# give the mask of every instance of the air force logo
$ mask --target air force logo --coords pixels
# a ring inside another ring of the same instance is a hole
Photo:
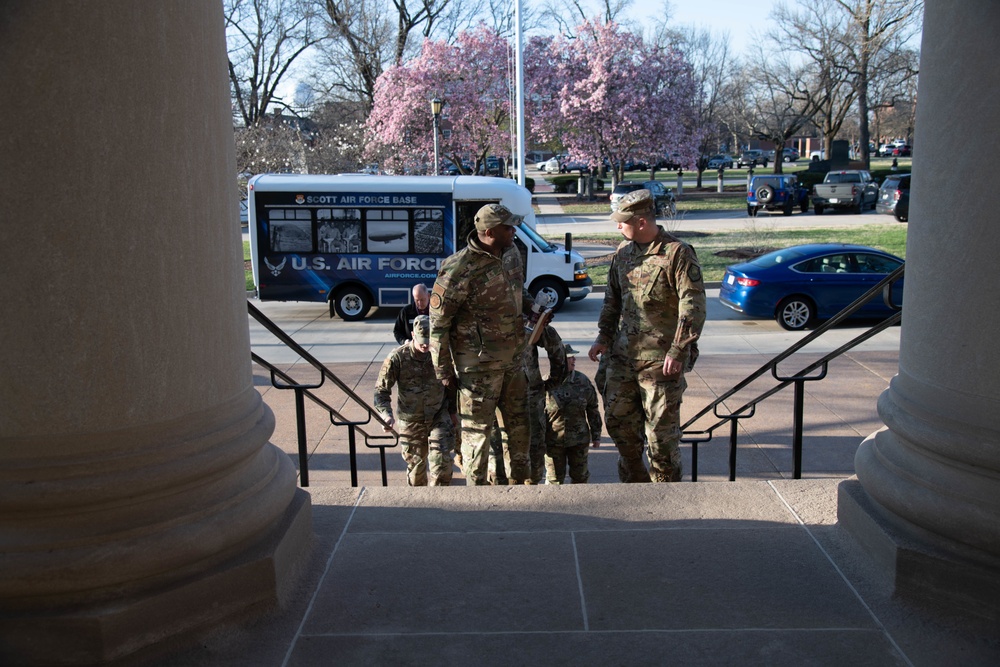
[[[267,267],[275,277],[279,276],[285,265],[287,261],[287,257],[283,258],[281,262],[276,266],[273,264],[265,257],[264,262]]]

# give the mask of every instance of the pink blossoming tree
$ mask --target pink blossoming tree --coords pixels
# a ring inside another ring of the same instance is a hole
[[[543,141],[559,141],[567,148],[571,160],[582,161],[596,168],[604,158],[614,167],[613,182],[621,179],[624,160],[635,159],[654,164],[669,153],[679,153],[683,164],[694,165],[700,136],[694,109],[698,91],[690,65],[679,51],[646,45],[640,36],[623,30],[618,24],[586,21],[576,29],[577,38],[536,38],[529,43],[525,59],[531,112],[526,112],[534,136]]]
[[[369,137],[367,157],[394,171],[409,169],[432,172],[433,134],[430,100],[436,98],[446,101],[438,129],[450,129],[449,138],[439,133],[439,152],[461,168],[465,159],[472,159],[475,170],[494,152],[508,153],[510,143],[510,93],[507,43],[493,31],[482,26],[472,31],[461,33],[453,46],[444,42],[426,41],[419,57],[405,64],[391,68],[382,74],[376,83],[373,109],[366,124]]]

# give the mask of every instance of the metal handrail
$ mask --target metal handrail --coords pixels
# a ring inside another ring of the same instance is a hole
[[[304,412],[304,399],[307,398],[327,411],[332,425],[348,427],[349,452],[352,487],[358,487],[356,432],[361,432],[366,447],[379,449],[381,468],[382,486],[388,486],[385,449],[398,445],[399,435],[381,416],[377,410],[360,397],[325,365],[314,357],[258,309],[248,300],[248,313],[270,333],[320,373],[319,383],[307,384],[295,381],[292,377],[256,353],[251,352],[251,360],[270,371],[272,386],[280,390],[292,390],[295,394],[300,483],[303,488],[309,486],[308,473],[308,452],[306,440]],[[365,418],[359,421],[350,419],[324,401],[312,391],[321,387],[328,379],[354,403],[365,411]],[[389,434],[372,434],[360,427],[372,422],[372,420],[391,430]],[[380,440],[392,440],[392,443],[379,443]]]
[[[726,424],[730,424],[729,479],[735,481],[737,434],[739,420],[754,417],[756,405],[790,385],[795,386],[795,396],[793,420],[793,475],[795,479],[801,479],[802,418],[805,382],[826,378],[828,362],[901,321],[901,306],[894,303],[892,287],[905,273],[905,264],[888,274],[868,291],[809,334],[773,358],[705,407],[681,426],[681,442],[692,445],[692,481],[697,481],[698,445],[710,441],[717,429]],[[778,365],[837,325],[850,317],[880,293],[887,306],[896,310],[892,315],[790,376],[778,376]],[[719,414],[719,407],[728,399],[768,372],[780,382],[728,414]],[[689,427],[710,412],[719,420],[706,429],[688,431]],[[818,369],[823,369],[818,376],[810,375]]]

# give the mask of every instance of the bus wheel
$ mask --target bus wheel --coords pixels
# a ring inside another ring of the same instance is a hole
[[[560,309],[568,296],[568,292],[564,285],[558,280],[550,278],[540,278],[533,283],[530,290],[535,300],[547,298],[549,303],[548,308],[551,308],[554,312]]]
[[[367,291],[359,287],[353,286],[343,288],[337,292],[334,298],[334,307],[338,316],[345,321],[358,321],[364,319],[368,313],[372,305],[372,300]]]

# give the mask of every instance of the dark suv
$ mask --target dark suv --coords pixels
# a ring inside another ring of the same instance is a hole
[[[802,213],[807,212],[809,205],[809,190],[798,183],[797,176],[793,175],[767,175],[763,176],[755,176],[752,180],[747,195],[747,212],[752,218],[762,209],[769,211],[780,211],[787,216],[792,215],[794,208],[798,207]]]
[[[889,175],[883,182],[879,190],[876,202],[876,212],[886,214],[893,215],[900,221],[906,221],[908,216],[908,203],[911,175],[907,173]]]
[[[759,165],[765,168],[768,166],[768,156],[764,151],[757,149],[750,149],[741,154],[736,163],[736,168],[751,167]]]
[[[629,192],[644,188],[650,191],[655,202],[657,215],[666,217],[673,216],[676,212],[675,198],[673,192],[660,181],[621,181],[614,189],[610,197],[611,211],[617,210],[619,200]]]

